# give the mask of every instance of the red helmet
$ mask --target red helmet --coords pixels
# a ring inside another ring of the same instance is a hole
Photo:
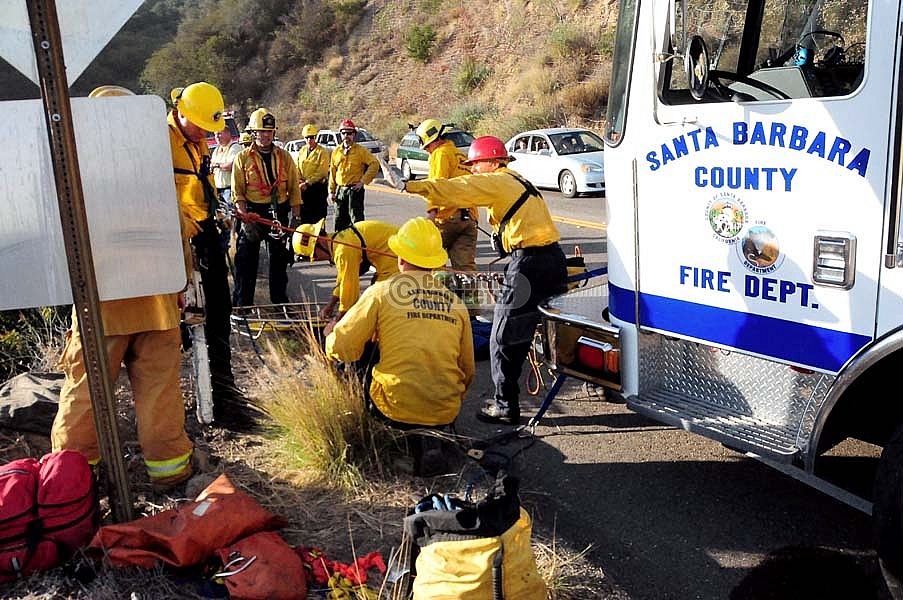
[[[350,119],[346,119],[341,121],[339,129],[340,132],[348,130],[356,131],[356,126],[354,122]]]
[[[514,160],[508,153],[503,141],[493,136],[482,136],[477,138],[472,142],[468,152],[468,157],[464,164],[469,165],[482,160],[498,159],[500,160],[504,159],[509,161]]]

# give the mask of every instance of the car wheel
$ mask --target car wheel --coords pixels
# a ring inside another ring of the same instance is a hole
[[[401,166],[402,177],[406,180],[413,180],[415,177],[412,172],[409,162],[403,158]]]
[[[564,170],[559,177],[559,187],[561,194],[568,198],[574,198],[577,194],[577,186],[575,177],[570,171]]]

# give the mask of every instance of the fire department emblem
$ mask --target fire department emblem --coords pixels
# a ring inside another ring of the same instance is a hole
[[[745,206],[734,194],[724,193],[718,195],[708,204],[706,212],[707,219],[716,239],[728,243],[736,243],[738,235],[743,228],[747,221],[747,214]]]
[[[762,274],[771,272],[777,269],[782,261],[782,256],[778,238],[768,227],[761,225],[751,226],[743,236],[737,250],[742,260],[751,271]]]

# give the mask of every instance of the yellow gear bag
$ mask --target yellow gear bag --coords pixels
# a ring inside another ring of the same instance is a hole
[[[531,518],[520,505],[517,493],[517,479],[509,476],[502,479],[503,492],[476,504],[446,497],[444,510],[425,510],[405,517],[405,531],[420,549],[414,565],[413,600],[546,600],[547,588],[537,569],[531,543]]]

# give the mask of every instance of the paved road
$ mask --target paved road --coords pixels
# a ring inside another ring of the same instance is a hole
[[[582,197],[568,199],[555,192],[544,192],[562,236],[562,246],[568,255],[573,255],[575,246],[579,246],[589,269],[603,266],[606,262],[604,199],[600,197]],[[413,216],[424,216],[426,203],[418,196],[399,193],[383,186],[369,186],[366,195],[365,218],[400,224]],[[329,298],[334,280],[334,271],[325,266],[306,263],[293,266],[289,295],[292,300],[301,300],[305,297],[314,301],[324,302]],[[478,240],[478,265],[481,270],[503,268],[503,262],[493,262],[497,257],[493,255],[487,234],[481,233]],[[266,303],[266,292],[258,284],[257,299],[258,303]],[[483,212],[480,227],[485,231],[490,231]],[[327,228],[332,229],[332,209],[330,205]],[[312,284],[309,277],[317,279]]]
[[[514,456],[514,467],[523,477],[522,496],[545,535],[554,534],[558,544],[579,552],[587,547],[586,563],[605,574],[598,589],[587,597],[623,600],[789,598],[886,598],[874,564],[868,516],[714,442],[648,420],[627,410],[624,405],[607,402],[576,381],[566,384],[536,431],[535,443],[517,454],[518,443],[498,449]],[[591,269],[606,262],[603,198],[567,199],[550,192],[544,193],[561,231],[566,252],[579,244]],[[367,217],[399,223],[423,212],[422,200],[372,188],[367,191]],[[459,418],[459,431],[484,439],[497,431],[471,417],[491,389],[487,362],[479,362],[478,375]],[[326,264],[296,264],[292,271],[293,295],[304,289],[320,303],[327,298],[334,279],[334,270]],[[481,235],[478,262],[482,268],[497,268],[485,237]],[[526,396],[524,413],[531,414],[542,398]]]

